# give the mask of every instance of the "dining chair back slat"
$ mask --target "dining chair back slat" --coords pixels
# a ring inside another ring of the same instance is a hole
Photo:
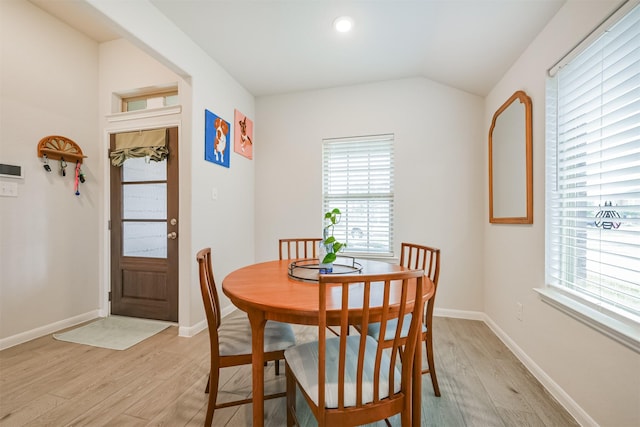
[[[426,276],[430,278],[434,284],[437,282],[439,274],[439,259],[440,251],[439,249],[427,246],[408,243],[402,243],[401,246],[400,265],[412,269],[423,269]]]
[[[320,238],[288,238],[284,239],[279,239],[279,260],[288,259],[297,259],[304,258],[308,259],[317,257],[317,252],[318,244],[323,240]]]

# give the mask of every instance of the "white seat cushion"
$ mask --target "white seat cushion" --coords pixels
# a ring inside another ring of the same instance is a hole
[[[388,320],[385,334],[384,341],[388,341],[393,340],[396,332],[398,318]],[[412,315],[411,313],[405,315],[402,327],[401,334],[401,338],[406,338],[408,334],[410,327]],[[368,326],[367,334],[377,340],[379,336],[380,332],[380,323],[373,323]],[[426,327],[423,323],[422,328],[423,333],[427,331]]]
[[[222,319],[221,325],[218,330],[219,344],[219,352],[220,356],[252,354],[251,327],[246,313],[239,311]],[[285,349],[295,345],[295,336],[292,328],[290,324],[271,321],[267,321],[265,326],[264,335],[264,349],[265,353]]]
[[[314,341],[289,348],[285,352],[285,358],[291,370],[295,375],[300,385],[317,405],[318,401],[318,342]],[[338,382],[339,336],[326,339],[325,399],[325,407],[330,408],[338,408]],[[347,347],[345,385],[345,407],[355,406],[356,400],[356,379],[357,361],[360,335],[347,336]],[[373,401],[373,375],[377,343],[372,337],[367,337],[363,374],[363,403],[369,403]],[[389,397],[388,376],[390,359],[386,351],[382,356],[381,365],[381,379],[379,393],[379,399]],[[395,368],[394,381],[394,393],[399,392],[401,387],[401,373],[398,364]]]

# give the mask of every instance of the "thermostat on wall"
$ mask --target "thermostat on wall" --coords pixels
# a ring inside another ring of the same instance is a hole
[[[0,177],[17,178],[23,178],[22,171],[22,166],[3,164],[0,163]]]

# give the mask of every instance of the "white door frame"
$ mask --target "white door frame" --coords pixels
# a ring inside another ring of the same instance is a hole
[[[103,206],[101,226],[103,226],[101,236],[102,241],[101,248],[101,280],[99,294],[100,317],[107,317],[111,311],[108,295],[111,285],[110,270],[111,272],[110,232],[108,223],[110,216],[110,160],[108,154],[110,143],[110,134],[117,133],[171,127],[178,127],[178,150],[181,154],[182,138],[181,134],[182,118],[182,106],[171,106],[150,110],[143,110],[131,112],[118,113],[106,116],[106,125],[104,129],[102,140],[102,151],[105,155],[103,174]],[[180,308],[182,304],[178,303],[178,325],[183,325],[184,314]],[[183,236],[182,224],[181,220],[178,225],[178,234]],[[179,301],[184,293],[179,279]],[[182,176],[182,168],[179,167],[179,176]],[[180,205],[180,212],[185,212]],[[181,264],[178,271],[183,271]]]

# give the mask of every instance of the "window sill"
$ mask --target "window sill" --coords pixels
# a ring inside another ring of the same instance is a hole
[[[396,264],[400,261],[397,257],[385,255],[368,254],[360,253],[342,253],[337,256],[343,255],[348,257],[352,257],[356,259],[362,259],[376,261],[380,261],[392,263]]]
[[[630,325],[626,323],[608,316],[594,309],[581,304],[573,299],[566,296],[559,292],[549,288],[534,288],[534,291],[538,293],[542,301],[622,344],[639,354],[640,352],[640,327]]]

